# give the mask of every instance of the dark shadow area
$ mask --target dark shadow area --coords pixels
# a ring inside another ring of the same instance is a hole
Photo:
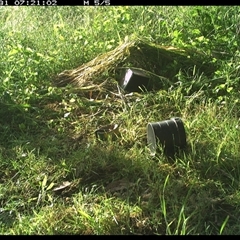
[[[167,209],[172,209],[174,203],[179,213],[183,204],[188,206],[184,215],[190,216],[192,212],[196,212],[196,216],[192,216],[192,222],[206,222],[213,226],[212,233],[217,233],[222,224],[229,214],[229,224],[237,219],[238,211],[237,206],[234,202],[237,197],[229,198],[223,197],[223,190],[232,184],[233,179],[227,175],[236,171],[236,187],[238,183],[237,159],[228,152],[222,152],[222,155],[234,160],[231,165],[224,164],[224,171],[222,164],[218,165],[213,161],[204,161],[210,157],[204,153],[211,147],[208,143],[196,143],[196,153],[192,154],[189,146],[173,158],[156,161],[143,152],[142,156],[138,159],[128,155],[128,149],[118,141],[112,142],[99,141],[99,142],[89,141],[84,132],[76,138],[72,137],[70,122],[63,133],[56,128],[50,128],[46,120],[53,119],[57,125],[61,123],[59,119],[63,114],[57,107],[59,102],[54,98],[42,99],[39,102],[34,102],[31,109],[26,110],[25,106],[20,106],[9,100],[1,104],[1,115],[6,117],[0,119],[2,133],[0,141],[2,159],[1,166],[1,183],[5,184],[10,178],[15,183],[22,174],[16,175],[20,169],[14,169],[11,162],[4,161],[4,157],[16,160],[17,155],[15,148],[21,145],[30,151],[37,149],[38,155],[46,159],[46,164],[50,182],[54,181],[60,187],[64,181],[70,183],[61,189],[53,192],[55,196],[63,201],[87,189],[92,191],[96,194],[123,201],[133,206],[138,205],[142,210],[142,218],[146,220],[144,228],[137,225],[136,218],[128,216],[133,228],[126,226],[124,234],[151,234],[156,233],[165,234],[166,226],[163,217],[160,199],[163,192],[163,187],[166,177],[170,173],[171,179],[165,190],[165,198]],[[184,159],[184,153],[192,160],[193,168],[199,176],[199,182],[190,184],[184,180],[184,171],[182,177],[178,174],[182,171],[174,167],[175,161],[180,158]],[[6,221],[10,227],[13,223],[16,215],[10,210],[3,210],[0,214],[0,221]],[[2,209],[10,200],[4,195],[0,200]],[[141,148],[146,142],[143,136],[139,141],[138,147]],[[15,190],[11,191],[17,196],[23,191],[16,186]],[[27,208],[36,206],[37,201],[27,204]],[[24,205],[17,211],[28,211]],[[170,215],[169,220],[174,220],[178,216]],[[61,159],[65,159],[65,166],[60,165]],[[199,231],[204,231],[204,226],[199,226]],[[177,221],[176,219],[171,228],[176,227]],[[221,187],[217,186],[216,182],[222,183]],[[26,196],[32,197],[30,191]],[[40,207],[45,203],[40,203],[38,207]],[[120,224],[126,224],[123,220]],[[225,179],[222,174],[226,174]],[[151,216],[155,216],[153,221]]]
[[[66,159],[66,168],[69,170],[64,175],[59,177],[57,184],[61,185],[63,181],[71,184],[53,193],[57,198],[64,199],[69,198],[87,189],[93,191],[95,195],[109,196],[109,198],[117,198],[133,206],[138,205],[142,210],[142,218],[146,220],[144,228],[138,226],[135,218],[129,216],[128,224],[130,223],[132,227],[130,230],[127,225],[123,234],[152,234],[154,233],[165,234],[166,228],[162,213],[162,207],[160,201],[166,176],[171,172],[171,179],[170,183],[165,190],[166,194],[165,199],[168,209],[171,209],[174,202],[179,209],[179,213],[182,205],[186,201],[188,207],[185,214],[186,216],[191,215],[191,212],[197,211],[197,215],[192,217],[192,221],[198,222],[199,218],[207,223],[212,224],[213,228],[219,226],[214,233],[218,233],[218,230],[228,215],[231,216],[229,223],[237,218],[237,206],[228,201],[230,200],[222,197],[222,190],[215,185],[215,182],[224,180],[219,174],[220,168],[210,162],[201,162],[194,165],[196,172],[206,183],[202,185],[198,183],[191,185],[187,185],[184,181],[179,179],[178,168],[172,172],[163,168],[169,164],[174,166],[174,158],[170,161],[166,160],[161,164],[146,155],[139,159],[128,156],[126,148],[117,142],[107,142],[101,141],[89,144],[84,140],[84,136],[75,139],[71,138],[71,134],[67,132],[63,134],[49,130],[48,126],[43,123],[44,117],[40,118],[36,111],[38,124],[28,128],[28,134],[23,135],[21,131],[21,142],[25,143],[29,141],[29,137],[37,140],[30,143],[26,146],[30,150],[35,148],[39,150],[39,155],[45,156],[46,160],[49,159],[47,164],[49,169],[55,168],[50,175],[54,175],[54,171],[62,169],[59,165],[61,159]],[[2,150],[2,155],[7,154],[7,156],[11,155],[14,160],[14,145],[19,144],[16,129],[11,129],[14,134],[8,137],[9,144],[4,143],[5,150]],[[9,226],[14,222],[13,218],[14,214],[4,210],[0,215],[0,220],[6,221]],[[46,150],[46,141],[51,148],[50,138],[53,134],[58,140],[57,150],[50,151]],[[197,144],[197,156],[204,158],[204,154],[203,150],[207,145],[202,145]],[[34,119],[34,112],[25,114],[20,111],[20,115],[18,119],[22,118],[25,122],[29,117]],[[7,177],[12,176],[17,173],[10,167],[10,175],[6,176],[6,173],[2,173],[1,179],[7,181]],[[187,154],[191,155],[191,151],[188,146],[185,152],[178,155],[178,159],[183,154]],[[2,198],[0,199],[2,207],[9,200]],[[151,221],[151,216],[158,216],[159,222],[155,222],[157,218]],[[45,137],[43,146],[38,140],[44,136]],[[172,228],[176,227],[177,222],[173,222]],[[16,112],[12,110],[9,112],[15,116]],[[118,223],[124,226],[126,223],[122,221]],[[201,171],[210,168],[208,173]],[[232,180],[226,178],[225,184]],[[170,216],[168,218],[173,220],[176,216]],[[203,227],[199,227],[199,231],[204,231]],[[8,168],[8,163],[4,162],[6,168]],[[229,171],[235,170],[232,164],[232,168]],[[3,143],[3,138],[1,138],[1,146]],[[230,157],[229,153],[224,153]],[[32,202],[33,206],[37,203]],[[175,169],[171,167],[168,169]]]
[[[3,96],[0,99],[0,127],[1,135],[0,137],[1,141],[0,145],[7,148],[11,147],[13,142],[18,140],[19,136],[23,136],[26,134],[33,135],[37,135],[41,129],[46,128],[46,121],[48,117],[53,118],[58,116],[58,113],[52,108],[47,108],[52,104],[56,103],[56,99],[51,100],[51,98],[46,99],[43,102],[41,98],[32,100],[30,98],[29,104],[24,105],[16,103],[7,92],[3,92]],[[49,102],[46,105],[46,100]]]
[[[15,221],[17,217],[15,212],[13,211],[8,211],[2,210],[0,213],[0,226],[3,225],[4,227],[8,227],[11,228],[13,226],[14,222]]]
[[[181,70],[186,72],[191,70],[195,67],[196,72],[206,74],[206,76],[211,77],[216,70],[216,66],[210,62],[212,60],[204,55],[196,51],[192,50],[183,49],[179,49],[172,47],[167,47],[155,45],[147,44],[149,43],[140,42],[136,48],[132,48],[131,51],[128,65],[136,67],[143,67],[147,70],[152,72],[158,75],[169,79],[173,82],[177,81],[176,74]]]
[[[213,227],[213,232],[208,232],[212,234],[218,234],[220,229],[227,217],[229,217],[226,228],[235,226],[238,221],[239,209],[238,205],[239,199],[238,194],[238,190],[240,179],[240,169],[239,160],[240,156],[234,156],[230,151],[223,150],[217,161],[215,153],[211,155],[211,143],[205,142],[203,143],[199,142],[195,144],[194,154],[189,144],[185,152],[188,159],[191,159],[190,164],[192,168],[199,177],[199,182],[194,186],[192,196],[196,196],[195,203],[200,208],[204,202],[204,211],[209,212],[206,215],[205,221]],[[238,230],[235,234],[239,234]],[[229,232],[233,232],[230,229]]]

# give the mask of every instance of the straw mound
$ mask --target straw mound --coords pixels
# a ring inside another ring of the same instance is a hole
[[[77,68],[72,70],[66,70],[59,74],[55,80],[57,86],[64,86],[70,83],[70,84],[75,85],[80,87],[87,86],[95,84],[100,84],[103,82],[99,82],[99,77],[106,72],[110,72],[114,70],[116,66],[125,60],[129,55],[129,49],[135,45],[135,41],[126,41],[113,50],[98,56],[89,62],[84,64]]]
[[[66,70],[56,76],[55,84],[60,87],[71,84],[77,87],[89,87],[87,86],[97,87],[101,86],[109,76],[113,76],[117,81],[116,76],[119,70],[128,67],[133,67],[143,69],[161,78],[168,79],[172,82],[177,81],[176,74],[181,70],[186,73],[193,72],[194,67],[199,74],[203,72],[207,75],[211,75],[215,70],[213,66],[208,63],[203,63],[202,59],[207,57],[196,52],[179,49],[171,47],[160,46],[151,44],[138,40],[135,41],[126,39],[125,41],[113,50],[98,56],[89,62],[84,64],[73,70]]]

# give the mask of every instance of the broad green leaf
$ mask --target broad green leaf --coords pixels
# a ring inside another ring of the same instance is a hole
[[[11,56],[16,54],[20,51],[16,49],[11,49],[13,50],[9,51],[8,56]]]

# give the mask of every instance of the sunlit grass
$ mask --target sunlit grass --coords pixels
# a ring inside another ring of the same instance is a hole
[[[3,43],[0,47],[1,62],[0,111],[0,234],[43,234],[149,234],[166,235],[239,234],[239,163],[239,102],[238,98],[239,76],[239,52],[235,49],[238,42],[237,33],[238,7],[208,7],[208,12],[204,7],[144,6],[120,7],[55,7],[51,8],[43,7],[5,7],[0,10],[0,38]],[[190,71],[187,78],[179,73],[179,82],[170,88],[153,92],[128,94],[121,98],[118,88],[104,92],[72,89],[71,87],[57,88],[52,85],[52,77],[66,69],[72,69],[115,47],[128,35],[132,35],[159,44],[195,48],[218,63],[219,69],[215,72],[214,79],[206,79]],[[177,116],[181,117],[184,123],[187,135],[187,149],[171,160],[160,153],[153,157],[149,152],[146,139],[147,122],[159,121]],[[97,141],[94,132],[99,126],[118,122],[120,134],[115,141]],[[229,30],[223,37],[221,26]],[[222,57],[214,60],[213,51]],[[235,55],[230,57],[219,52],[227,52]]]

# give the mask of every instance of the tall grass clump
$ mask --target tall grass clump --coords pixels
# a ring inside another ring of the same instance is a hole
[[[119,6],[83,7],[79,6],[35,7],[9,7],[0,8],[0,72],[0,234],[7,235],[83,234],[108,235],[118,234],[131,235],[153,234],[158,235],[180,235],[239,234],[240,168],[239,115],[239,6]],[[97,85],[87,84],[83,87],[74,86],[70,83],[63,87],[57,87],[54,83],[54,78],[64,71],[73,71],[80,66],[86,66],[93,59],[114,50],[128,40],[141,40],[158,46],[176,48],[200,57],[203,65],[208,63],[215,67],[211,75],[199,72],[196,67],[189,68],[171,69],[176,73],[171,85],[154,91],[135,93],[124,93],[119,88],[113,71],[102,71]],[[184,123],[187,135],[187,148],[173,159],[160,153],[151,157],[146,140],[146,127],[148,122],[161,121],[175,116],[181,117]],[[98,141],[94,133],[100,126],[119,123],[119,136],[114,140]]]

